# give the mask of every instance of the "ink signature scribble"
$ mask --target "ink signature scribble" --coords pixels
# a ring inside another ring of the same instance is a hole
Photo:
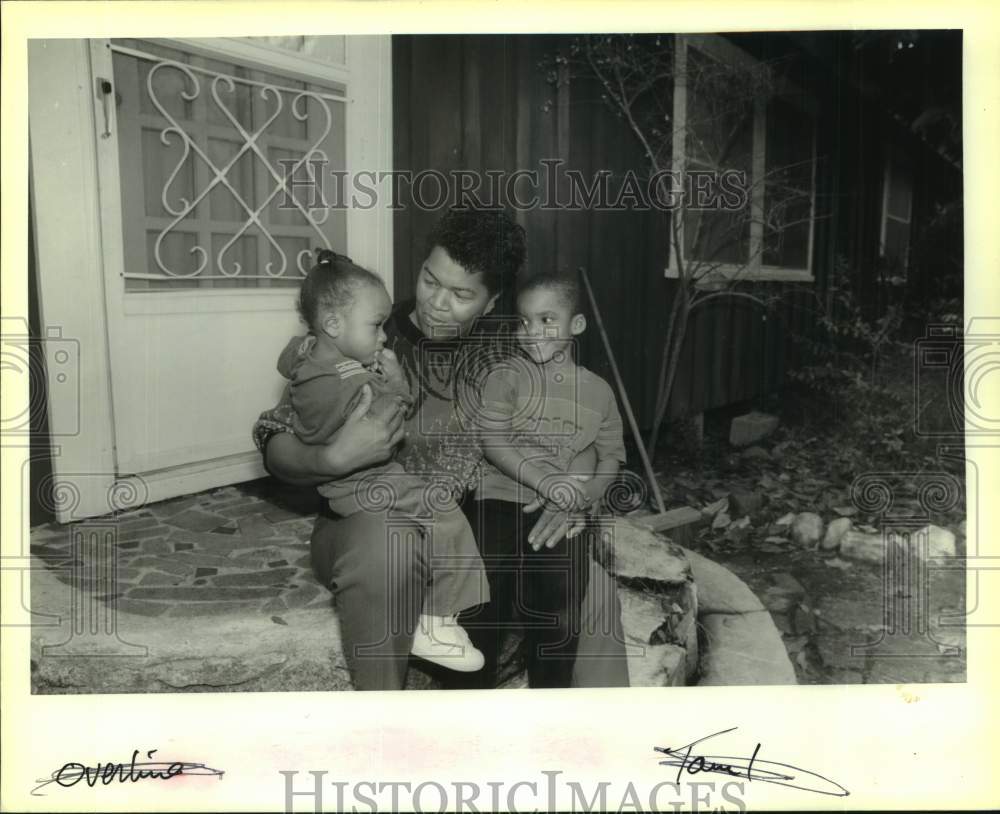
[[[793,788],[825,795],[845,797],[850,794],[842,785],[817,773],[784,763],[759,759],[762,744],[758,742],[750,758],[722,755],[693,755],[693,746],[733,731],[738,727],[733,727],[704,737],[679,747],[654,747],[655,751],[669,757],[658,762],[664,766],[677,767],[677,782],[680,782],[682,774],[714,773]]]
[[[134,750],[130,763],[99,763],[91,767],[78,762],[67,762],[53,772],[48,779],[39,779],[38,784],[30,793],[35,796],[44,796],[39,790],[53,783],[63,787],[71,787],[83,781],[90,787],[96,786],[99,782],[104,785],[115,783],[132,783],[147,779],[168,780],[179,775],[210,775],[222,778],[224,771],[208,767],[204,764],[175,761],[170,762],[164,761],[136,762],[141,750]],[[154,749],[146,752],[146,757],[151,759],[158,750]]]

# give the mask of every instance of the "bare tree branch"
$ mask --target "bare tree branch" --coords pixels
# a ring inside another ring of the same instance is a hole
[[[682,178],[671,178],[669,192],[682,202],[669,213],[670,252],[677,274],[662,350],[648,453],[652,457],[671,394],[692,309],[722,298],[744,299],[767,309],[773,300],[738,289],[760,267],[764,253],[782,245],[784,236],[795,228],[815,223],[812,182],[801,175],[812,168],[813,158],[775,167],[770,166],[744,190],[746,204],[754,205],[726,218],[695,216],[685,201],[687,166],[701,166],[720,172],[753,162],[754,117],[777,92],[775,76],[781,73],[781,59],[749,66],[731,64],[699,51],[689,51],[683,75],[678,73],[674,41],[651,35],[601,35],[579,37],[563,65],[597,81],[604,101],[626,125],[641,148],[652,177],[657,175],[658,193],[667,192],[664,169],[682,170]],[[683,127],[673,120],[673,96],[678,83],[686,84],[688,104]],[[675,140],[679,139],[685,165],[673,168]],[[722,253],[740,246],[739,262],[721,260]],[[750,144],[748,156],[736,155],[744,139]]]

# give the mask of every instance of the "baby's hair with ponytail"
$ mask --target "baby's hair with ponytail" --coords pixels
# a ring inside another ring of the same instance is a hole
[[[375,274],[355,264],[350,258],[327,249],[319,249],[316,253],[317,260],[302,283],[297,304],[299,314],[310,330],[318,331],[324,312],[345,310],[353,304],[355,290],[361,285],[385,286],[383,281]]]

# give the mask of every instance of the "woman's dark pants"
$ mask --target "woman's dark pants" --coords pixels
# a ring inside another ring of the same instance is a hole
[[[497,684],[499,655],[507,632],[516,626],[524,629],[529,682],[532,687],[601,687],[628,686],[628,678],[619,604],[614,580],[590,558],[586,536],[560,541],[555,548],[533,552],[526,540],[538,514],[525,515],[519,503],[468,500],[463,507],[475,532],[490,584],[491,602],[465,613],[460,620],[486,658],[484,670],[467,674],[447,671],[442,677],[451,688],[492,688]],[[318,517],[312,538],[312,558],[317,577],[334,591],[343,649],[356,689],[403,689],[413,634],[422,606],[424,588],[432,578],[435,563],[418,527],[395,520],[384,513],[360,512],[347,518]]]

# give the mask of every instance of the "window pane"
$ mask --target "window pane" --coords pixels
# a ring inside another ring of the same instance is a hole
[[[208,86],[207,90],[212,103],[205,105],[205,113],[208,123],[229,130],[235,131],[233,120],[246,131],[253,132],[253,106],[259,97],[259,89],[254,86],[234,81],[230,83],[220,77],[205,76],[204,80]],[[251,72],[242,67],[215,60],[204,59],[200,62],[205,68],[219,74],[242,78],[250,76]],[[267,97],[272,111],[278,104],[277,98]]]
[[[342,36],[322,35],[324,36],[285,36],[263,37],[247,37],[241,38],[253,43],[278,50],[282,50],[326,62],[343,64],[346,59],[346,38]]]
[[[259,244],[257,229],[237,237],[233,234],[212,234],[211,266],[205,272],[216,276],[224,273],[237,276],[232,279],[212,279],[210,287],[216,288],[221,287],[231,288],[248,287],[256,287],[256,279],[238,279],[244,275],[256,275],[262,273],[258,266]]]
[[[346,253],[346,210],[324,208],[324,198],[317,195],[314,209],[310,187],[299,187],[294,194],[301,206],[287,206],[282,186],[286,170],[277,162],[282,158],[319,160],[319,182],[325,194],[329,192],[331,172],[346,169],[345,104],[333,96],[345,94],[344,84],[322,85],[280,74],[137,40],[114,40],[113,47],[133,49],[142,53],[113,52],[123,219],[126,290],[173,290],[186,287],[296,286],[311,262],[302,252],[325,247]],[[295,173],[296,181],[309,178],[304,168]]]
[[[909,168],[895,160],[891,165],[889,186],[888,205],[887,210],[889,215],[904,220],[910,220],[912,197],[913,192],[911,174]]]
[[[274,94],[262,94],[258,91],[255,95],[255,102],[261,110],[260,114],[266,119],[276,115],[274,121],[268,126],[267,133],[273,137],[283,137],[300,141],[308,137],[307,118],[298,118],[305,113],[305,98],[299,95],[307,89],[305,83],[278,75],[254,71],[251,79],[270,85],[278,85],[293,89],[299,93],[280,93],[281,105],[279,110],[270,99]]]
[[[141,130],[142,173],[148,181],[144,186],[145,212],[147,216],[171,218],[182,212],[186,218],[197,218],[197,207],[191,208],[183,202],[193,203],[194,198],[194,155],[190,153],[185,157],[182,137],[172,133],[167,134],[165,143],[161,136],[162,129],[145,128]],[[172,180],[169,176],[177,170]]]
[[[683,228],[685,257],[698,262],[711,264],[722,263],[741,265],[749,262],[750,210],[749,201],[735,210],[723,209],[724,195],[715,175],[705,168],[689,167],[688,176],[690,180],[688,189],[692,189],[691,203],[685,206]]]
[[[744,70],[709,57],[690,46],[687,50],[687,67],[686,156],[690,160],[711,169],[734,169],[750,172],[752,168],[753,126],[753,87]]]
[[[282,264],[281,258],[282,254],[287,258],[285,270],[281,274],[285,277],[295,277],[308,271],[315,261],[315,252],[307,237],[275,237],[281,251],[270,246],[268,259],[272,264],[272,273],[278,273]]]
[[[688,173],[705,171],[716,174],[734,170],[744,173],[748,187],[752,186],[753,116],[754,79],[745,69],[713,59],[692,47],[688,47],[686,59],[687,99],[685,148]],[[724,211],[717,181],[706,181],[701,201],[688,201],[685,206],[684,238],[685,256],[697,263],[727,263],[741,265],[749,262],[749,206],[744,206],[735,211]]]
[[[812,214],[811,208],[814,125],[812,117],[787,100],[773,99],[767,105],[764,198],[763,265],[802,269],[808,268],[809,221]]]
[[[193,108],[191,100],[185,98],[184,93],[193,91],[197,81],[185,73],[181,67],[165,66],[155,69],[155,61],[135,61],[134,71],[136,69],[139,85],[143,91],[137,98],[140,111],[145,114],[156,116],[162,115],[159,107],[163,108],[169,116],[175,119],[191,119]],[[163,59],[182,63],[186,62],[184,53],[175,49],[138,41],[129,41],[129,47],[140,48]],[[131,59],[117,54],[114,56],[116,79],[119,69],[128,70],[127,62]]]
[[[240,141],[218,138],[208,138],[208,154],[212,165],[219,168],[229,168],[225,175],[226,183],[221,182],[215,185],[209,195],[209,217],[214,221],[244,222],[247,216],[246,208],[238,199],[242,198],[247,204],[255,200],[253,175],[254,161],[252,152],[246,151],[240,154]],[[211,170],[210,165],[205,165],[206,174]]]
[[[173,276],[189,276],[195,274],[202,262],[200,254],[196,250],[198,234],[175,229],[161,236],[158,230],[151,230],[146,233],[147,265],[151,273],[160,273],[167,279]]]
[[[269,162],[278,169],[282,178],[289,177],[295,183],[289,185],[286,191],[279,192],[269,203],[269,218],[272,223],[283,226],[308,226],[308,220],[303,211],[314,199],[318,200],[323,186],[324,176],[311,180],[311,168],[304,160],[304,153],[297,151],[279,148],[271,148],[268,152]],[[318,189],[310,188],[318,184]],[[322,219],[321,214],[316,215]]]
[[[809,265],[808,249],[809,245],[809,227],[810,207],[808,202],[803,203],[791,201],[784,205],[780,216],[776,216],[772,213],[764,230],[763,265],[794,269],[807,269]],[[770,223],[771,218],[785,222],[780,228],[771,228]]]
[[[885,229],[885,239],[884,256],[891,263],[902,269],[906,268],[910,233],[910,224],[889,218],[886,222]]]

